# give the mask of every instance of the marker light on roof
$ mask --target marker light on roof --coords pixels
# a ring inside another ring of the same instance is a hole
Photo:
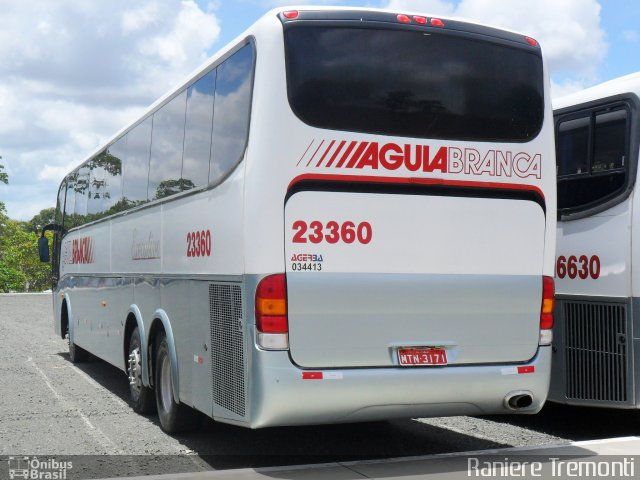
[[[525,35],[525,39],[532,47],[536,47],[538,46],[538,42],[534,39],[530,37],[526,36]]]
[[[422,16],[413,16],[413,20],[418,24],[419,24],[423,25],[427,23],[427,18]]]
[[[430,21],[431,25],[435,27],[443,27],[445,26],[444,22],[440,19],[436,18],[432,18]]]
[[[288,19],[294,19],[298,17],[299,13],[297,10],[289,10],[291,11],[287,11],[283,12],[283,16]]]
[[[409,16],[402,14],[398,14],[397,17],[398,22],[403,23],[411,23]]]

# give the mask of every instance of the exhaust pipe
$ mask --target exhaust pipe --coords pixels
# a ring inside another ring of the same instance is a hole
[[[505,397],[504,402],[505,407],[512,411],[516,411],[524,409],[532,405],[533,401],[533,394],[529,391],[515,391],[511,392]]]

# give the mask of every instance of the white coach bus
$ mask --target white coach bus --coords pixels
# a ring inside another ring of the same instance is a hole
[[[556,197],[552,113],[546,72],[539,44],[532,38],[471,23],[381,10],[313,8],[270,12],[67,176],[59,189],[53,250],[55,331],[68,339],[71,361],[82,361],[88,352],[129,373],[133,409],[142,413],[157,405],[162,428],[172,433],[187,427],[194,408],[217,420],[249,427],[350,422],[405,417],[538,411],[546,400],[550,375]]]
[[[635,192],[640,138],[640,73],[635,73],[562,98],[554,102],[556,138],[558,186],[558,220],[556,273],[557,279],[557,302],[552,381],[550,398],[557,402],[593,406],[628,408],[640,408],[640,320],[638,299],[640,295],[640,269],[635,265],[640,257],[640,216],[640,199]]]

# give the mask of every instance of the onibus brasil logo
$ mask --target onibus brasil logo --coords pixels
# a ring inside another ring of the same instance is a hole
[[[72,461],[60,461],[49,458],[45,460],[41,460],[36,457],[20,456],[8,456],[9,480],[17,479],[42,480],[64,480],[68,478],[67,474],[73,467]]]

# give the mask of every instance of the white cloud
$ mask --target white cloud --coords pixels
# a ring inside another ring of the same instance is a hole
[[[0,31],[0,156],[10,176],[10,185],[3,187],[1,195],[12,218],[28,219],[40,209],[54,204],[58,184],[64,174],[143,110],[147,106],[200,64],[219,36],[220,30],[218,19],[211,9],[204,11],[192,0],[111,0],[107,2],[89,2],[82,0],[2,0],[3,27]]]
[[[455,7],[452,2],[445,0],[390,0],[386,6],[386,8],[406,11],[410,12],[412,11],[437,15],[448,16],[453,15],[455,11]]]
[[[577,92],[589,86],[585,81],[578,79],[568,79],[559,83],[551,80],[551,94],[552,98],[557,98],[573,93]]]
[[[540,0],[533,2],[529,0],[461,0],[457,2],[445,0],[390,0],[384,4],[392,8],[439,13],[461,17],[499,27],[518,31],[536,38],[540,43],[551,68],[551,72],[569,74],[578,78],[594,79],[598,67],[604,59],[608,48],[603,30],[600,24],[600,15],[601,7],[597,0]]]
[[[212,16],[203,14],[197,5],[191,1],[182,1],[182,7],[172,28],[169,32],[143,39],[139,44],[139,52],[148,56],[160,58],[167,62],[174,64],[183,64],[188,61],[199,56],[204,60],[204,49],[211,45],[219,36],[220,30],[217,19]]]
[[[294,1],[286,0],[237,0],[244,3],[248,3],[257,4],[262,6],[266,8],[274,8],[282,6],[302,5],[313,4],[318,5],[327,4],[334,5],[342,3],[340,0],[298,0]]]
[[[636,30],[626,30],[622,32],[622,38],[626,41],[630,43],[639,43],[640,41],[640,33]]]
[[[158,21],[158,5],[155,3],[149,3],[136,9],[126,11],[122,13],[122,18],[121,23],[123,34],[127,35],[127,34],[138,31],[155,23]]]

